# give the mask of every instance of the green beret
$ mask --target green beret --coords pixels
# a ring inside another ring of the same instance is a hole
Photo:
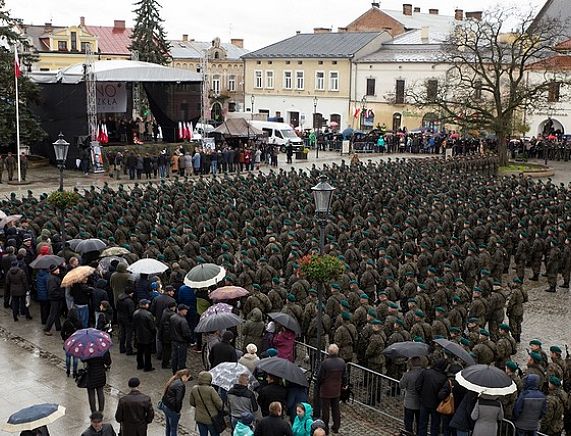
[[[536,339],[529,341],[529,345],[531,345],[542,346],[542,342],[540,340]]]
[[[543,359],[541,353],[537,352],[533,351],[535,352],[528,352],[529,355],[533,361],[538,363],[542,361]]]
[[[413,271],[407,271],[406,273],[405,271],[405,276],[408,277],[414,277],[414,275],[415,275]]]
[[[425,317],[425,313],[421,310],[419,309],[415,311],[415,316],[418,316],[419,318],[423,318]]]
[[[444,336],[440,335],[435,335],[434,334],[433,339],[444,339]]]
[[[436,283],[443,283],[445,282],[444,278],[439,277],[435,279]]]
[[[428,269],[428,271],[433,273],[437,273],[437,269],[435,267],[431,266]]]
[[[510,331],[511,330],[508,324],[503,323],[499,325],[499,328],[506,331]]]
[[[333,283],[329,286],[333,289],[337,289],[337,290],[341,289],[341,285],[340,287],[339,283],[335,283],[337,282]]]
[[[340,301],[341,306],[342,306],[346,308],[350,308],[350,304],[349,303],[347,300],[344,299]]]
[[[421,289],[426,290],[427,288],[426,284],[425,283],[421,283],[417,286]]]
[[[451,333],[457,333],[457,334],[461,333],[461,329],[457,327],[451,327],[450,330]]]
[[[468,319],[468,323],[472,323],[476,324],[479,323],[479,318],[475,317],[471,317]]]
[[[342,312],[342,314],[341,315],[343,320],[351,320],[351,314],[348,312]]]
[[[518,277],[516,277],[512,279],[513,283],[522,284],[523,284],[523,280]]]
[[[278,277],[273,277],[272,280],[273,283],[280,283],[280,278]]]
[[[556,346],[551,346],[550,348],[550,352],[557,353],[561,354],[562,352],[561,348],[560,347],[555,345]]]
[[[479,333],[480,335],[488,337],[490,336],[490,334],[488,330],[483,328],[480,328]]]
[[[313,288],[310,288],[308,291],[309,294],[316,295],[318,294],[317,290]]]
[[[446,311],[446,309],[440,306],[437,306],[435,309],[435,311],[441,313],[445,313]]]
[[[395,323],[400,325],[404,326],[404,320],[400,318],[397,318],[395,321]]]
[[[369,296],[365,293],[361,293],[359,298],[362,299],[364,299],[369,300]]]
[[[415,336],[413,340],[414,342],[425,343],[424,339],[422,338],[423,337]]]
[[[518,364],[511,360],[507,360],[509,361],[506,361],[505,366],[513,371],[515,371],[519,368]]]
[[[296,300],[296,298],[294,294],[289,293],[287,296],[288,301],[293,302],[297,301]]]
[[[374,265],[374,261],[372,259],[368,259],[367,262],[367,264],[372,265]]]
[[[261,288],[262,287],[258,284],[256,283],[252,285],[253,289],[256,290],[260,290]]]
[[[557,377],[555,375],[551,375],[549,378],[549,383],[553,385],[558,387],[561,386],[561,380]]]
[[[380,291],[382,292],[378,292],[377,294],[379,297],[382,296],[388,296],[388,293],[385,291]]]
[[[358,285],[358,281],[356,280],[352,280],[351,279],[350,284],[354,284]]]
[[[368,313],[369,316],[376,317],[377,315],[377,313],[375,309],[373,308],[369,308],[367,313]]]
[[[227,250],[231,247],[226,243],[222,243],[221,246],[222,249]]]
[[[492,272],[488,269],[484,268],[480,270],[480,273],[483,275],[490,275],[491,273]]]
[[[453,280],[458,283],[462,283],[464,282],[462,278],[461,277],[457,277]]]
[[[480,293],[482,292],[480,288],[478,287],[474,287],[473,292]]]
[[[416,304],[417,303],[417,299],[414,297],[410,297],[412,298],[408,298],[407,302],[411,302]]]
[[[452,300],[453,302],[462,303],[462,300],[460,296],[456,295],[452,297]]]
[[[463,337],[461,338],[460,339],[460,343],[463,345],[468,346],[468,347],[472,345],[472,342],[468,339]]]
[[[375,318],[370,321],[370,324],[375,325],[382,325],[383,323],[381,321],[376,318]]]
[[[398,309],[398,305],[395,303],[391,301],[391,302],[388,303],[388,306],[389,308]]]

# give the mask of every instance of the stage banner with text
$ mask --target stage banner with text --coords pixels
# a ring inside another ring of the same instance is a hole
[[[101,82],[96,84],[97,108],[97,113],[125,113],[127,110],[127,91],[125,83],[104,82],[106,83]]]

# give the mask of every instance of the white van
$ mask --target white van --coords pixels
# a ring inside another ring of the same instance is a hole
[[[290,125],[283,123],[265,121],[249,120],[247,121],[253,126],[267,134],[269,144],[277,144],[280,148],[280,150],[285,151],[285,147],[289,140],[292,143],[294,151],[301,150],[304,146],[303,140],[299,137]]]

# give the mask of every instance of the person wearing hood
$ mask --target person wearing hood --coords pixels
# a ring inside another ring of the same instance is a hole
[[[111,275],[110,282],[110,286],[113,292],[115,303],[117,306],[117,301],[119,297],[126,289],[128,285],[129,280],[131,277],[130,273],[127,270],[127,266],[123,263],[119,263],[115,272]]]
[[[212,417],[216,416],[223,408],[223,404],[222,400],[216,391],[211,385],[212,381],[212,375],[206,371],[200,371],[198,378],[198,385],[193,386],[189,396],[191,406],[195,407],[195,418],[199,431],[200,436],[218,436],[219,434],[215,429],[213,425]]]
[[[292,426],[293,436],[311,436],[311,426],[313,422],[313,418],[312,415],[313,411],[312,406],[308,403],[304,402],[298,404],[296,408],[296,413],[297,415],[294,421]]]
[[[439,434],[441,416],[436,410],[440,402],[446,397],[439,394],[447,380],[445,371],[447,364],[446,360],[441,359],[436,361],[432,368],[422,371],[419,375],[415,383],[415,389],[420,399],[420,416],[419,421],[418,436],[426,436],[428,428],[429,421],[430,419],[430,434]]]
[[[472,436],[482,436],[493,435],[497,433],[498,423],[504,419],[503,407],[497,396],[491,396],[482,394],[478,399],[471,413],[471,418],[474,422],[474,427],[472,432]]]
[[[295,360],[295,340],[296,336],[294,332],[280,325],[278,331],[274,336],[272,342],[273,348],[278,349],[278,357],[288,360],[293,363]]]
[[[539,389],[539,385],[540,377],[535,374],[529,374],[524,380],[524,389],[520,394],[513,409],[513,421],[519,435],[534,435],[538,431],[540,422],[546,412],[547,404],[545,395]]]
[[[231,344],[231,343],[234,338],[234,334],[229,331],[225,331],[222,335],[221,341],[212,346],[209,356],[209,361],[212,369],[219,364],[225,362],[237,362],[238,360],[236,350]]]
[[[248,412],[243,412],[241,415],[239,420],[236,425],[232,434],[234,436],[253,436],[254,434],[252,429],[252,425],[255,419],[254,415]]]
[[[18,315],[20,314],[25,315],[27,319],[31,319],[31,317],[25,303],[26,295],[28,288],[28,281],[26,273],[23,269],[19,267],[18,260],[12,262],[11,267],[6,276],[5,289],[11,297],[11,302],[14,322],[18,321]]]
[[[253,374],[256,368],[256,364],[260,359],[257,354],[258,349],[256,345],[250,342],[246,347],[246,353],[239,359],[238,363],[246,366]]]
[[[40,314],[41,324],[45,325],[49,316],[50,304],[48,296],[48,285],[49,271],[46,269],[41,269],[37,272],[35,280],[36,290],[36,298],[40,305]]]
[[[227,392],[227,401],[233,429],[237,424],[237,423],[241,418],[242,414],[246,413],[255,414],[258,409],[258,405],[255,394],[248,388],[250,375],[246,373],[239,375],[237,383]]]
[[[68,311],[68,317],[64,322],[61,329],[61,337],[64,342],[74,333],[78,330],[82,328],[81,322],[78,316],[77,311],[74,307]],[[79,359],[70,353],[66,351],[66,373],[68,378],[70,375],[70,371],[72,364],[73,359],[73,377],[76,378],[77,374],[78,365]]]
[[[262,340],[264,332],[265,325],[262,319],[262,313],[259,308],[255,307],[248,315],[247,320],[242,327],[242,334],[244,339],[242,344],[254,344],[258,349],[262,349]]]

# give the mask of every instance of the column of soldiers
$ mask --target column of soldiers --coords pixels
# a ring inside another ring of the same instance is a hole
[[[440,336],[457,342],[473,353],[476,361],[505,367],[523,336],[521,329],[527,298],[524,283],[538,279],[545,271],[551,293],[568,289],[571,273],[571,247],[567,232],[571,231],[571,195],[569,187],[522,177],[496,177],[498,158],[488,155],[439,159],[370,161],[349,167],[346,163],[327,165],[322,169],[280,171],[229,178],[175,178],[168,182],[87,190],[65,218],[68,237],[97,237],[130,250],[129,261],[151,256],[169,264],[177,280],[195,265],[206,262],[222,264],[227,270],[226,284],[242,285],[252,293],[242,308],[246,317],[256,307],[264,314],[274,310],[283,310],[299,320],[306,343],[317,345],[317,283],[311,283],[303,276],[299,262],[304,255],[320,251],[311,188],[322,174],[337,188],[331,207],[325,252],[341,260],[345,272],[335,281],[325,285],[323,302],[325,341],[338,343],[341,356],[398,379],[406,367],[401,361],[385,359],[381,351],[393,343],[414,340],[432,344],[438,357],[445,353],[431,342]],[[53,235],[59,230],[56,210],[46,202],[46,196],[18,199],[14,195],[0,204],[4,212],[25,214],[31,231]],[[536,363],[547,381],[557,375],[546,373],[552,359],[539,358],[531,351],[528,372]],[[565,388],[570,378],[567,358],[559,380]],[[87,214],[94,219],[82,219]]]

